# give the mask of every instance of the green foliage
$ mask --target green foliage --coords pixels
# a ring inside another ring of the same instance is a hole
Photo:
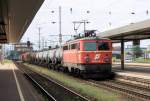
[[[126,55],[130,55],[131,57],[132,53],[131,52],[127,52]]]
[[[111,55],[117,59],[121,59],[121,55],[119,54],[113,54]]]
[[[135,46],[132,48],[133,53],[133,57],[136,58],[141,57],[143,53],[143,52],[139,45]]]
[[[89,84],[85,82],[81,82],[79,79],[75,78],[72,77],[59,72],[54,72],[56,71],[49,70],[45,68],[43,68],[39,66],[32,65],[26,64],[25,63],[23,64],[27,66],[34,71],[39,72],[51,77],[52,78],[60,82],[66,86],[73,89],[78,92],[79,92],[84,95],[86,95],[97,100],[98,101],[119,101],[118,99],[122,98],[121,97],[121,95],[115,93],[102,89],[99,88],[91,84]]]
[[[139,63],[150,63],[150,59],[146,59],[136,58],[135,61],[132,62]]]
[[[6,57],[9,59],[18,59],[19,55],[16,51],[12,50],[13,51],[10,51],[9,55]]]

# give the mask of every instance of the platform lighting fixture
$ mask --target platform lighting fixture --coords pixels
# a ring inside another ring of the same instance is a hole
[[[136,12],[132,12],[130,13],[134,15],[135,13]]]
[[[87,12],[88,13],[90,13],[89,9]]]
[[[59,21],[58,20],[59,24],[59,41],[60,47],[62,42],[62,38],[61,25],[61,21],[62,23],[61,18],[61,6],[59,6],[58,10],[59,8],[59,16],[58,14],[59,18],[58,17]],[[55,24],[57,22],[54,21],[51,23]],[[54,13],[54,11],[51,11],[51,13]]]
[[[146,9],[146,15],[150,14],[149,13],[148,9],[147,11]]]
[[[72,15],[73,10],[74,9],[70,8],[70,12]],[[88,11],[87,9],[86,13],[90,13],[89,9]]]
[[[135,15],[135,12],[131,12],[132,15]],[[134,24],[134,22],[132,22],[129,24]]]
[[[108,22],[108,24],[111,28],[112,23],[110,22]],[[110,11],[108,13],[111,17],[112,12]]]
[[[54,13],[54,11],[51,11],[51,13]]]
[[[72,8],[70,8],[70,12],[72,15]]]
[[[110,27],[112,25],[110,21],[109,24]]]
[[[54,21],[50,23],[54,24],[57,22]]]
[[[111,15],[111,11],[109,11],[108,14]]]
[[[59,6],[59,41],[61,47],[62,39],[61,26],[61,6]],[[87,23],[91,23],[86,20],[83,20],[79,22],[72,22],[74,23],[74,30],[76,30],[77,33],[77,29],[75,29],[75,24],[76,23],[80,23],[80,24],[83,23],[84,25],[84,34],[85,32],[86,28],[85,30],[86,24],[86,23],[89,24]],[[74,9],[70,8],[70,12],[72,15],[72,10]],[[89,9],[88,11],[87,9],[86,13],[90,13]],[[57,23],[53,21],[52,23],[54,24]],[[54,13],[54,11],[51,11],[51,13]],[[79,25],[79,26],[80,26],[81,25]]]

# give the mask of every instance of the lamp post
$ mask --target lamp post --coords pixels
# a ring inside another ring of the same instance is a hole
[[[61,31],[62,28],[61,23],[62,25],[62,20],[61,22],[62,18],[61,20],[61,14],[62,10],[61,12],[61,6],[59,6],[59,19],[58,17],[59,21],[59,43],[61,48],[62,38],[62,29]],[[53,21],[52,24],[55,24],[57,22]],[[51,12],[54,13],[54,11]]]
[[[112,24],[111,20],[111,16],[112,12],[110,11],[108,12],[110,21],[108,22],[109,26],[110,28]]]
[[[59,6],[59,42],[61,48],[62,38],[61,25],[61,6]]]
[[[131,12],[131,15],[135,15],[135,12]],[[129,23],[132,24],[134,24],[134,22]],[[134,18],[134,17],[133,16],[133,18]],[[133,20],[132,19],[132,21],[133,21]]]
[[[41,34],[40,30],[41,32],[41,27],[38,28],[39,34],[39,51],[41,47],[40,44],[41,44],[40,41]]]

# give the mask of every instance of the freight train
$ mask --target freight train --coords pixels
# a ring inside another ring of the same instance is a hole
[[[21,60],[25,62],[28,62],[33,63],[38,65],[42,65],[46,66],[51,69],[64,71],[65,72],[69,72],[83,77],[84,78],[93,78],[106,77],[110,76],[111,72],[112,62],[112,41],[108,39],[101,38],[95,37],[85,37],[80,39],[72,40],[67,42],[60,48],[56,48],[43,51],[33,52],[28,52],[21,55]]]

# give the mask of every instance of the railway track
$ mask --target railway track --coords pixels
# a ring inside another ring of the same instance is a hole
[[[84,82],[91,83],[93,84],[91,85],[94,85],[98,87],[107,89],[111,90],[116,91],[126,96],[127,95],[130,99],[130,97],[134,99],[137,99],[135,100],[137,101],[150,101],[150,90],[149,81],[147,80],[139,79],[137,78],[135,79],[131,77],[118,77],[114,80],[100,81],[91,80],[87,81]],[[85,97],[84,97],[80,95],[75,92],[74,92],[60,84],[54,81],[57,84],[70,91],[73,92],[73,95],[71,94],[66,96],[72,96],[74,95],[74,93],[77,97],[76,96],[74,100],[74,98],[70,98],[68,101],[91,101]],[[35,81],[37,81],[44,82],[43,78],[49,79],[49,78],[44,76],[40,74],[37,75],[36,73],[29,73],[31,77],[35,79]],[[69,98],[64,97],[64,94],[63,97],[66,98],[64,99],[60,98],[62,99],[51,100],[54,101],[66,101],[68,100],[65,100]],[[50,84],[52,84],[46,81],[45,84],[40,85],[44,88],[45,88],[46,85]],[[51,86],[51,88],[55,88],[55,86]],[[51,91],[51,89],[49,90],[44,90],[47,91]],[[31,72],[31,70],[28,70],[28,72]],[[56,94],[51,94],[52,96]],[[62,92],[64,93],[64,91],[59,91]],[[56,98],[56,96],[52,97],[55,98]],[[132,101],[136,101],[134,100],[132,100]],[[51,80],[50,81],[51,83]],[[65,94],[66,95],[66,92]]]
[[[88,81],[95,85],[99,87],[103,87],[107,89],[112,89],[110,90],[116,91],[123,94],[124,95],[126,95],[135,99],[139,101],[149,101],[150,99],[150,91],[149,87],[147,90],[147,88],[136,85],[132,85],[134,84],[128,82],[128,83],[121,81],[116,80],[100,81],[90,80]]]
[[[115,80],[124,82],[132,84],[135,86],[135,85],[141,87],[145,88],[146,89],[150,89],[150,80],[149,79],[145,79],[136,77],[128,76],[123,76],[117,75],[115,79]]]
[[[89,99],[77,93],[70,89],[55,81],[51,79],[46,76],[45,76],[33,71],[26,68],[22,68],[20,67],[25,67],[24,65],[14,62],[19,69],[35,84],[43,93],[44,94],[46,95],[49,101],[90,101]]]

